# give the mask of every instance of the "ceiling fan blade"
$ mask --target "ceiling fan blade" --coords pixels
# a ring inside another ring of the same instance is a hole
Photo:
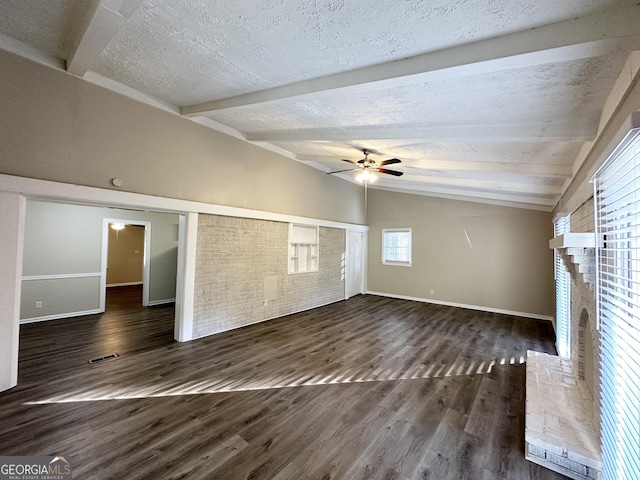
[[[386,174],[388,174],[396,176],[401,176],[405,173],[399,171],[386,169],[382,168],[376,168],[375,171]]]
[[[341,171],[325,172],[328,174],[333,174],[347,172],[353,171],[360,170],[359,168],[351,168],[353,169],[339,170]]]
[[[400,163],[402,161],[396,158],[392,158],[392,159],[382,161],[377,165],[381,166]]]
[[[357,165],[357,162],[350,160],[346,159],[342,159],[342,161],[347,162],[352,164]]]

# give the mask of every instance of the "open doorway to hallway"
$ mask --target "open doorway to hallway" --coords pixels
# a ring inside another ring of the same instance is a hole
[[[139,292],[138,305],[149,306],[150,259],[151,245],[151,222],[122,219],[107,219],[103,220],[102,269],[103,286],[105,298],[116,295],[120,292],[128,292],[127,296],[131,299],[131,292]],[[109,302],[105,302],[105,309],[109,307]]]
[[[136,351],[158,338],[169,343],[173,341],[180,215],[176,214],[129,210],[32,200],[28,200],[26,208],[20,321],[22,331],[40,329],[47,338],[60,338],[60,344],[53,344],[51,348],[62,348],[78,361],[86,363],[93,358]],[[118,230],[111,228],[117,222],[125,227]],[[90,341],[92,346],[84,345],[84,341]]]

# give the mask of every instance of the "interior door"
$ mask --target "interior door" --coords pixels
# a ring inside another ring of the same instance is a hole
[[[347,273],[346,284],[347,282],[346,294],[347,298],[363,293],[364,285],[364,232],[348,231],[348,246]]]

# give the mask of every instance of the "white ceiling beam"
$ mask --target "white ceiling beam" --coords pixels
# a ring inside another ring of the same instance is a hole
[[[454,161],[432,161],[426,160],[415,163],[412,162],[410,166],[418,168],[422,170],[454,171],[463,172],[478,172],[503,173],[554,178],[570,178],[572,175],[572,167],[568,166],[536,164],[509,162],[484,162]]]
[[[423,170],[483,172],[498,173],[509,173],[529,175],[559,178],[570,178],[572,175],[572,166],[566,166],[552,165],[506,162],[463,161],[429,160],[414,160],[406,159],[402,165],[412,167],[419,168]],[[338,162],[342,160],[342,157],[330,157],[318,155],[297,155],[296,160],[303,162]]]
[[[401,185],[394,184],[392,180],[374,184],[371,188],[390,191],[420,195],[441,197],[471,201],[479,201],[492,204],[511,206],[519,208],[527,208],[544,211],[551,211],[555,206],[557,199],[514,194],[490,193],[443,187],[431,187],[427,189],[416,187],[405,187]]]
[[[585,123],[510,125],[482,125],[406,128],[389,127],[385,128],[370,127],[366,128],[340,129],[325,128],[313,129],[298,129],[256,132],[247,134],[247,140],[268,142],[281,141],[289,142],[296,141],[344,141],[367,140],[445,140],[511,142],[568,142],[577,141],[582,142],[592,140],[597,132],[597,122]]]
[[[408,78],[420,75],[419,81],[450,78],[587,58],[603,55],[615,44],[613,40],[625,37],[625,42],[635,49],[640,47],[640,37],[637,25],[640,12],[640,5],[618,8],[510,34],[384,63],[228,98],[183,107],[181,111],[184,116],[203,116],[215,111],[356,86],[374,85],[378,82],[386,82],[385,86],[393,86],[395,81],[406,82]]]
[[[96,4],[94,10],[89,12],[89,18],[85,19],[84,27],[67,61],[67,71],[78,76],[83,76],[93,65],[95,61],[118,31],[141,5],[142,0],[99,0]]]
[[[562,186],[557,186],[541,185],[495,181],[439,177],[404,175],[401,180],[396,182],[404,188],[408,188],[412,183],[418,188],[429,188],[429,186],[444,186],[462,189],[481,190],[499,193],[504,192],[508,192],[526,195],[557,196],[562,193]],[[378,179],[389,181],[380,175],[378,175]]]

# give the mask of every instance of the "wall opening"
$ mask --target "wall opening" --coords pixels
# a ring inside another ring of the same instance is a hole
[[[142,306],[149,306],[149,279],[151,231],[151,223],[147,221],[105,218],[103,222],[103,230],[101,288],[101,310],[104,311],[106,307],[106,293],[108,287],[142,285]]]

